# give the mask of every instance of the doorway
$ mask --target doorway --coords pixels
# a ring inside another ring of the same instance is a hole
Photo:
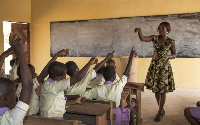
[[[25,56],[27,63],[30,63],[30,35],[29,24],[27,23],[19,23],[13,22],[3,21],[3,25],[4,41],[4,51],[6,51],[9,47],[10,49],[9,40],[10,33],[17,34],[18,34],[18,35],[21,39],[25,55]],[[10,62],[11,60],[16,58],[15,54],[13,55],[11,55],[5,59],[5,73],[8,74],[9,74],[9,72],[12,67],[10,66]]]

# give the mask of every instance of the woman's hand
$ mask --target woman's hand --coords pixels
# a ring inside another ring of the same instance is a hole
[[[135,32],[140,32],[142,30],[139,28],[135,28]]]

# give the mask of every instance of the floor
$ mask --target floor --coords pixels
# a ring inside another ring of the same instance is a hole
[[[155,122],[154,121],[155,115],[157,114],[158,108],[155,97],[154,93],[153,93],[149,90],[145,89],[145,90],[142,94],[142,116],[143,120],[142,125],[189,125],[189,124],[185,118],[184,115],[184,108],[188,107],[192,107],[196,106],[196,102],[199,101],[200,101],[200,89],[176,89],[174,92],[170,93],[167,94],[166,102],[164,107],[166,112],[166,114],[161,121],[157,123]]]

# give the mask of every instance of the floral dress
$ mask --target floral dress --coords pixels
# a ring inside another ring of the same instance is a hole
[[[152,60],[149,68],[148,71],[145,82],[146,88],[152,90],[152,92],[157,93],[165,93],[172,92],[175,90],[175,86],[173,74],[171,65],[169,59],[165,60],[165,62],[163,58],[167,55],[170,50],[171,45],[174,41],[173,39],[169,38],[166,42],[162,43],[158,41],[158,36],[154,36],[153,41],[152,40],[153,44],[154,52]]]

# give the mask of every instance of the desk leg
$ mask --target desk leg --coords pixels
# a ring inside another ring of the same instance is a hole
[[[142,121],[141,114],[141,90],[137,89],[136,92],[136,103],[138,106],[138,107],[137,111],[138,109],[137,114],[136,117],[137,115],[136,121],[136,125],[140,125]]]
[[[96,125],[107,125],[107,113],[106,113],[101,116],[96,116]]]
[[[114,118],[113,117],[114,113],[113,108],[114,110],[113,106],[114,108],[113,103],[114,102],[109,103],[111,104],[110,111],[110,115],[109,113],[110,117],[110,125],[114,125]],[[108,113],[107,112],[107,114],[108,114]]]

